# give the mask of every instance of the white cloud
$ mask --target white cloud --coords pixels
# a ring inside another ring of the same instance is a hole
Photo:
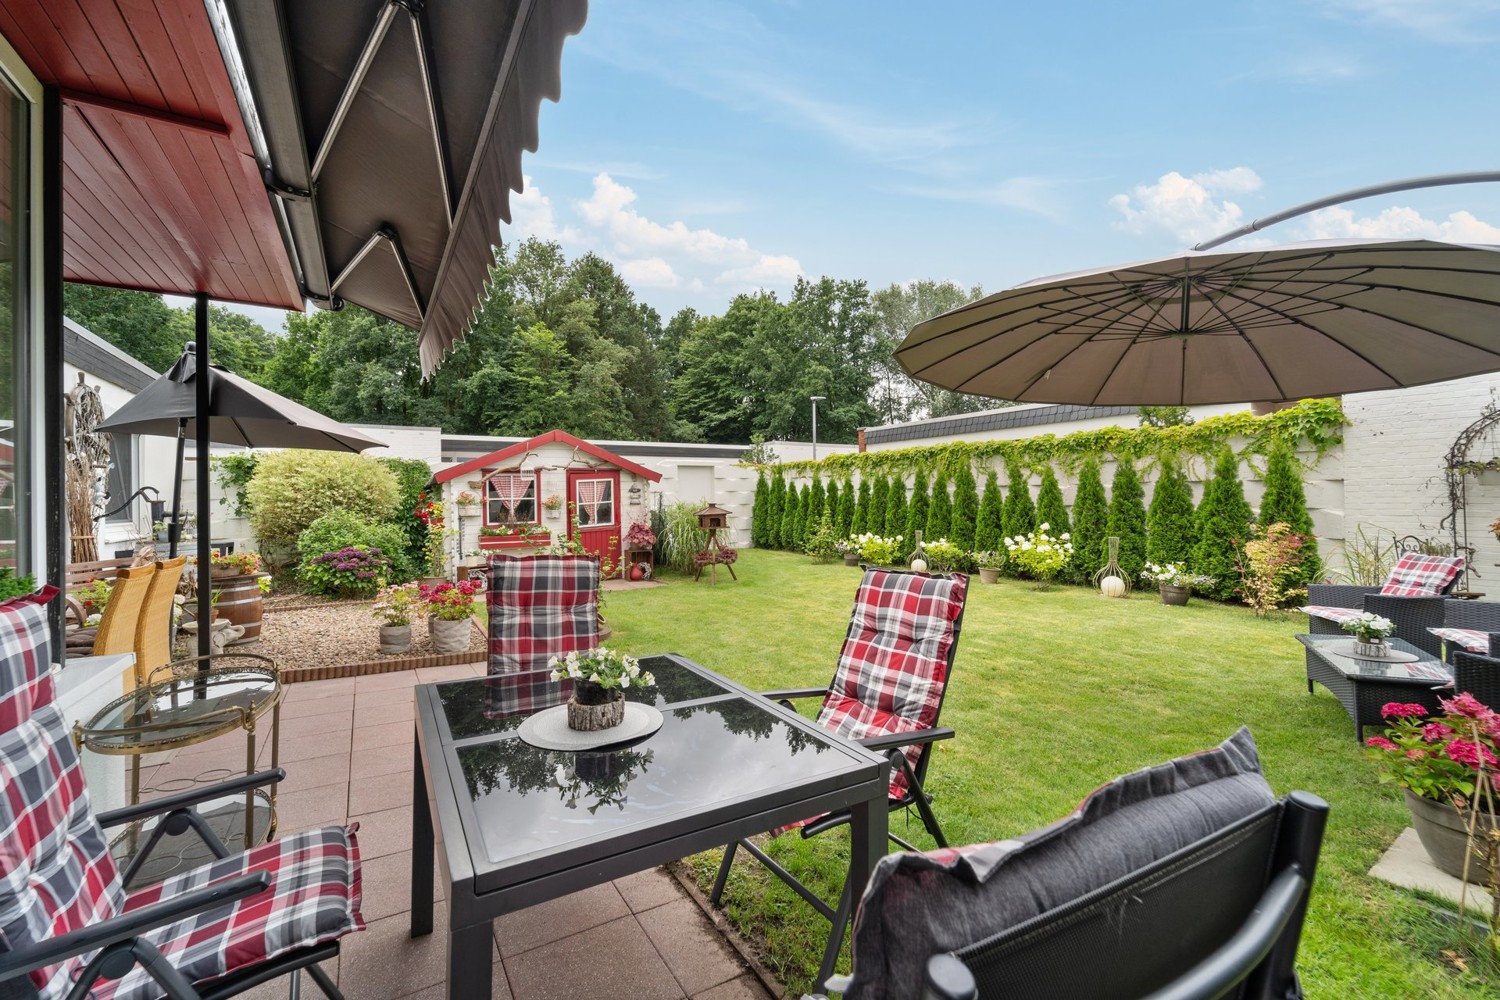
[[[520,194],[512,193],[509,202],[512,216],[511,229],[522,237],[534,236],[540,239],[570,242],[578,236],[577,232],[569,227],[559,227],[552,202],[534,185],[530,176],[523,176],[523,190]]]
[[[720,273],[715,279],[717,283],[736,287],[783,288],[791,286],[802,273],[800,263],[793,257],[762,254],[755,262],[746,266],[728,269]]]
[[[1213,170],[1186,177],[1175,171],[1165,174],[1154,184],[1138,185],[1129,192],[1115,195],[1108,203],[1123,215],[1122,227],[1140,235],[1164,230],[1185,243],[1199,242],[1242,224],[1243,208],[1225,196],[1251,193],[1261,188],[1262,180],[1252,168],[1241,166],[1225,170]]]
[[[660,257],[652,257],[643,259],[625,260],[619,264],[620,273],[626,282],[632,285],[656,288],[675,288],[681,281],[671,266]]]
[[[1427,218],[1409,207],[1389,206],[1373,216],[1357,217],[1351,208],[1336,206],[1313,213],[1301,229],[1307,239],[1371,238],[1386,239],[1406,239],[1417,238],[1456,243],[1500,244],[1500,227],[1485,222],[1466,211],[1456,211],[1441,220]]]
[[[1333,15],[1342,15],[1422,35],[1433,41],[1457,44],[1483,43],[1495,39],[1500,6],[1493,0],[1323,0]]]

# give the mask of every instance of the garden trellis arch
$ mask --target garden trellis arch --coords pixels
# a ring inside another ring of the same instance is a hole
[[[1468,575],[1481,576],[1471,565],[1475,549],[1470,543],[1466,511],[1468,506],[1468,486],[1470,479],[1485,471],[1500,471],[1500,405],[1493,401],[1481,411],[1480,416],[1457,435],[1445,458],[1444,474],[1448,493],[1449,511],[1438,526],[1448,528],[1454,552],[1465,556],[1465,571],[1456,589],[1461,591],[1469,589]]]

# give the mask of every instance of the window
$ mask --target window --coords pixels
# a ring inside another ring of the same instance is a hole
[[[575,485],[578,524],[583,527],[611,525],[615,524],[614,507],[614,481],[609,479],[579,479]]]
[[[109,495],[108,506],[112,512],[107,519],[113,523],[134,523],[139,498],[126,505],[125,501],[135,490],[134,459],[134,435],[113,434],[110,443],[110,464],[107,487]]]
[[[31,537],[37,512],[33,497],[40,486],[34,476],[35,444],[44,431],[33,415],[37,404],[32,393],[41,360],[33,351],[32,279],[31,256],[33,234],[30,225],[33,194],[30,182],[32,107],[15,85],[0,73],[0,565],[14,567],[19,574],[41,570],[39,538]]]
[[[499,473],[490,477],[486,484],[486,523],[490,525],[531,524],[537,523],[537,483],[535,475],[512,473]]]

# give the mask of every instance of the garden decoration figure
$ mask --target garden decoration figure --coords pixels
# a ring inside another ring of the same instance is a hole
[[[1109,536],[1107,540],[1108,558],[1106,565],[1096,572],[1093,577],[1093,583],[1103,596],[1117,598],[1126,598],[1131,590],[1131,582],[1118,563],[1120,540],[1119,536]]]

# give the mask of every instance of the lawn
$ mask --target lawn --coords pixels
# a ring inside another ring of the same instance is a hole
[[[1306,789],[1330,801],[1332,811],[1298,961],[1309,997],[1500,998],[1500,985],[1476,971],[1461,971],[1440,955],[1452,942],[1423,900],[1368,877],[1367,871],[1406,824],[1405,807],[1356,745],[1346,712],[1324,688],[1307,695],[1301,647],[1292,636],[1305,628],[1305,617],[1258,620],[1247,609],[1194,600],[1187,608],[1164,608],[1152,592],[1113,601],[1071,586],[1038,593],[1020,581],[981,586],[976,575],[942,722],[958,731],[957,738],[938,745],[927,785],[950,843],[982,841],[1018,834],[1067,814],[1083,796],[1110,777],[1218,743],[1243,723],[1253,730],[1274,790]],[[717,587],[673,577],[667,587],[609,593],[604,615],[616,631],[610,644],[632,653],[678,652],[758,689],[828,683],[851,609],[859,571],[779,552],[746,551],[737,567],[738,583],[722,575]],[[811,988],[828,925],[780,883],[749,861],[740,861],[726,893],[728,912],[795,996]],[[840,832],[804,842],[794,834],[775,840],[771,852],[830,898],[836,897],[848,844]],[[693,858],[701,884],[709,884],[718,856]],[[919,844],[930,844],[915,817],[906,831]]]

